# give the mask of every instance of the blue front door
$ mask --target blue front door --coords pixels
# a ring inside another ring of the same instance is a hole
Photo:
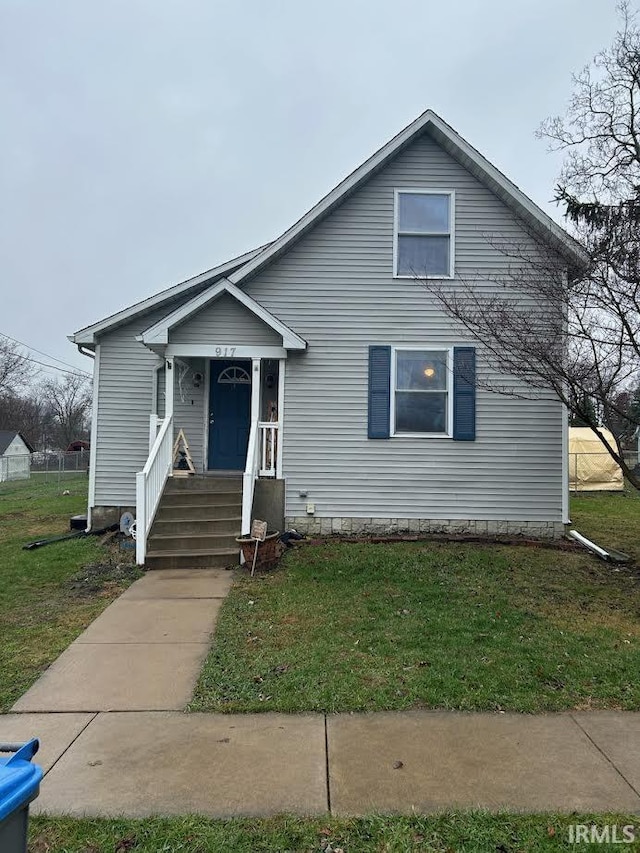
[[[244,470],[245,466],[250,425],[251,401],[251,361],[242,361],[212,360],[210,366],[208,463],[209,470]]]

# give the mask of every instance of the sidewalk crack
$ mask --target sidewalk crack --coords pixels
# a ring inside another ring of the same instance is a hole
[[[42,776],[45,778],[67,752],[80,736],[95,719],[98,716],[99,712],[94,712],[86,723],[70,742]]]
[[[618,775],[629,787],[635,794],[640,799],[640,792],[625,776],[613,761],[596,742],[587,731],[580,723],[573,714],[569,714],[569,716],[595,748],[604,758]]]
[[[325,750],[325,766],[326,778],[327,800],[328,811],[330,814],[332,809],[331,804],[330,774],[329,757],[329,750],[328,731],[327,716],[325,712],[324,717]]]

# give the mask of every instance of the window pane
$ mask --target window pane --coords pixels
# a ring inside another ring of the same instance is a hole
[[[398,221],[399,231],[415,231],[449,233],[449,213],[450,195],[413,193],[400,193],[398,197],[399,208],[398,215]]]
[[[409,432],[422,433],[447,433],[447,392],[427,393],[398,391],[395,396],[395,433]]]
[[[398,236],[397,261],[397,274],[414,276],[418,277],[443,275],[449,276],[449,237]]]
[[[396,389],[401,390],[447,390],[447,351],[439,351],[419,352],[413,351],[397,351],[396,378]]]

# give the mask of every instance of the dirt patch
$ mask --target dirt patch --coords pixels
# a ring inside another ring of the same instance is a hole
[[[566,539],[542,539],[528,538],[523,536],[462,534],[447,533],[413,534],[367,535],[360,536],[336,533],[332,533],[322,537],[308,538],[295,543],[296,546],[318,546],[335,542],[341,542],[361,544],[387,544],[417,542],[427,544],[434,542],[449,543],[474,544],[482,545],[523,546],[534,549],[541,548],[576,553],[586,553],[584,548],[576,542]]]
[[[119,589],[127,586],[143,574],[137,565],[125,562],[105,562],[88,565],[71,577],[68,582],[68,588],[75,597],[92,597],[104,595],[110,596]]]

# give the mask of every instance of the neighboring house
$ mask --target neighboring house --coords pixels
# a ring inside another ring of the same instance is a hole
[[[567,415],[559,402],[505,397],[476,386],[475,375],[486,373],[481,350],[445,314],[414,272],[453,282],[480,273],[485,280],[506,271],[510,261],[495,247],[495,238],[514,239],[536,254],[541,243],[571,269],[585,261],[577,244],[524,194],[432,111],[427,111],[359,167],[277,240],[117,313],[70,337],[80,348],[95,351],[95,369],[89,510],[93,525],[113,520],[124,508],[137,511],[139,562],[145,558],[145,541],[165,479],[173,438],[184,428],[197,472],[242,472],[243,532],[253,514],[310,533],[469,531],[558,536],[568,520]],[[170,540],[168,523],[190,514],[166,509],[157,528],[167,556],[178,544],[188,553],[189,543]],[[206,481],[172,482],[170,490],[208,488]],[[193,545],[193,558],[206,565],[203,548]],[[209,492],[225,483],[211,478]],[[199,502],[182,496],[185,508]]]
[[[9,430],[0,430],[0,482],[11,480],[29,479],[30,475],[30,455],[35,451],[20,432]]]

